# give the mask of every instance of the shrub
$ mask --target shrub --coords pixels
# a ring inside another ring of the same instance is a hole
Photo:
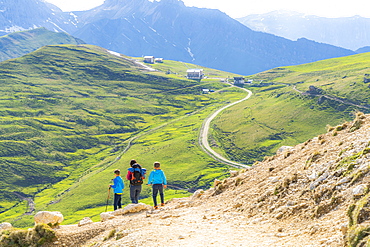
[[[2,232],[0,239],[0,246],[7,247],[16,247],[20,246],[35,247],[42,246],[43,244],[52,242],[55,238],[55,233],[50,227],[45,224],[38,224],[33,228],[29,230],[25,230],[17,229]]]
[[[105,237],[103,241],[106,241],[110,239],[115,236],[116,232],[116,230],[114,229],[110,231],[107,237]]]
[[[358,129],[361,128],[362,124],[364,123],[363,119],[367,117],[361,112],[357,112],[356,115],[356,117],[351,127],[350,128],[349,132],[353,132]]]

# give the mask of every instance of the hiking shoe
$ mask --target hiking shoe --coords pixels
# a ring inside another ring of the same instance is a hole
[[[158,206],[154,206],[154,209],[158,209]]]
[[[165,204],[163,203],[161,203],[161,206],[165,206]]]

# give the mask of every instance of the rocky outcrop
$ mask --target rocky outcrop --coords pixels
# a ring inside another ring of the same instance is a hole
[[[93,223],[93,222],[89,217],[85,217],[85,218],[81,220],[78,224],[79,227],[87,225]]]
[[[335,236],[331,239],[322,240],[325,246],[341,246],[344,238],[349,246],[366,246],[370,244],[370,219],[370,193],[369,189],[370,165],[370,116],[358,112],[354,121],[350,123],[345,123],[339,126],[329,128],[329,132],[314,138],[287,150],[280,152],[255,165],[248,171],[242,172],[236,176],[228,178],[223,181],[215,181],[212,196],[229,202],[230,206],[240,212],[247,213],[252,219],[272,219],[289,222],[296,221],[316,222],[309,231],[313,235],[323,231],[332,231]],[[339,227],[331,229],[330,225]],[[231,203],[229,198],[233,198]]]
[[[314,86],[310,85],[312,86],[309,86],[309,89],[306,93],[313,95],[318,95],[323,93],[323,90]]]
[[[3,230],[7,230],[12,228],[12,224],[11,224],[7,222],[3,222],[5,223],[1,223],[0,226],[0,231]]]
[[[143,203],[139,203],[137,204],[130,204],[125,207],[122,209],[118,209],[112,212],[105,212],[100,214],[101,220],[103,222],[112,219],[116,216],[119,216],[131,213],[135,213],[143,211],[150,210],[151,208],[152,207]]]
[[[43,223],[52,226],[56,226],[60,224],[64,219],[63,215],[59,212],[55,211],[53,212],[45,211],[41,211],[37,213],[36,214],[34,217],[35,224],[38,224]]]

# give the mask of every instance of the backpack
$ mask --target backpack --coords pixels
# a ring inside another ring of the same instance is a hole
[[[143,170],[139,164],[135,164],[132,166],[133,170],[132,175],[130,182],[130,184],[136,186],[134,185],[139,185],[143,184],[144,175]]]

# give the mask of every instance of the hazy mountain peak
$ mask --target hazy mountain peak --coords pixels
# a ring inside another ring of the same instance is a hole
[[[253,30],[269,33],[292,40],[297,40],[298,38],[305,37],[309,39],[353,50],[366,46],[370,44],[370,36],[367,30],[370,25],[370,19],[359,16],[335,18],[320,17],[313,15],[306,15],[301,13],[288,11],[275,11],[264,14],[256,15],[251,15],[241,18],[236,19]]]
[[[162,1],[157,1],[164,4],[174,4],[182,6],[185,6],[184,2],[180,0],[160,0]]]
[[[63,13],[57,6],[38,0],[20,0],[16,1],[10,0],[2,0],[0,3],[0,35],[2,35],[16,31],[20,31],[32,29],[40,27],[45,27],[52,31],[61,31],[65,32],[72,31],[75,27],[68,13]]]
[[[127,4],[134,3],[139,4],[143,2],[148,2],[148,0],[105,0],[102,6],[111,5],[120,5],[122,6]]]

